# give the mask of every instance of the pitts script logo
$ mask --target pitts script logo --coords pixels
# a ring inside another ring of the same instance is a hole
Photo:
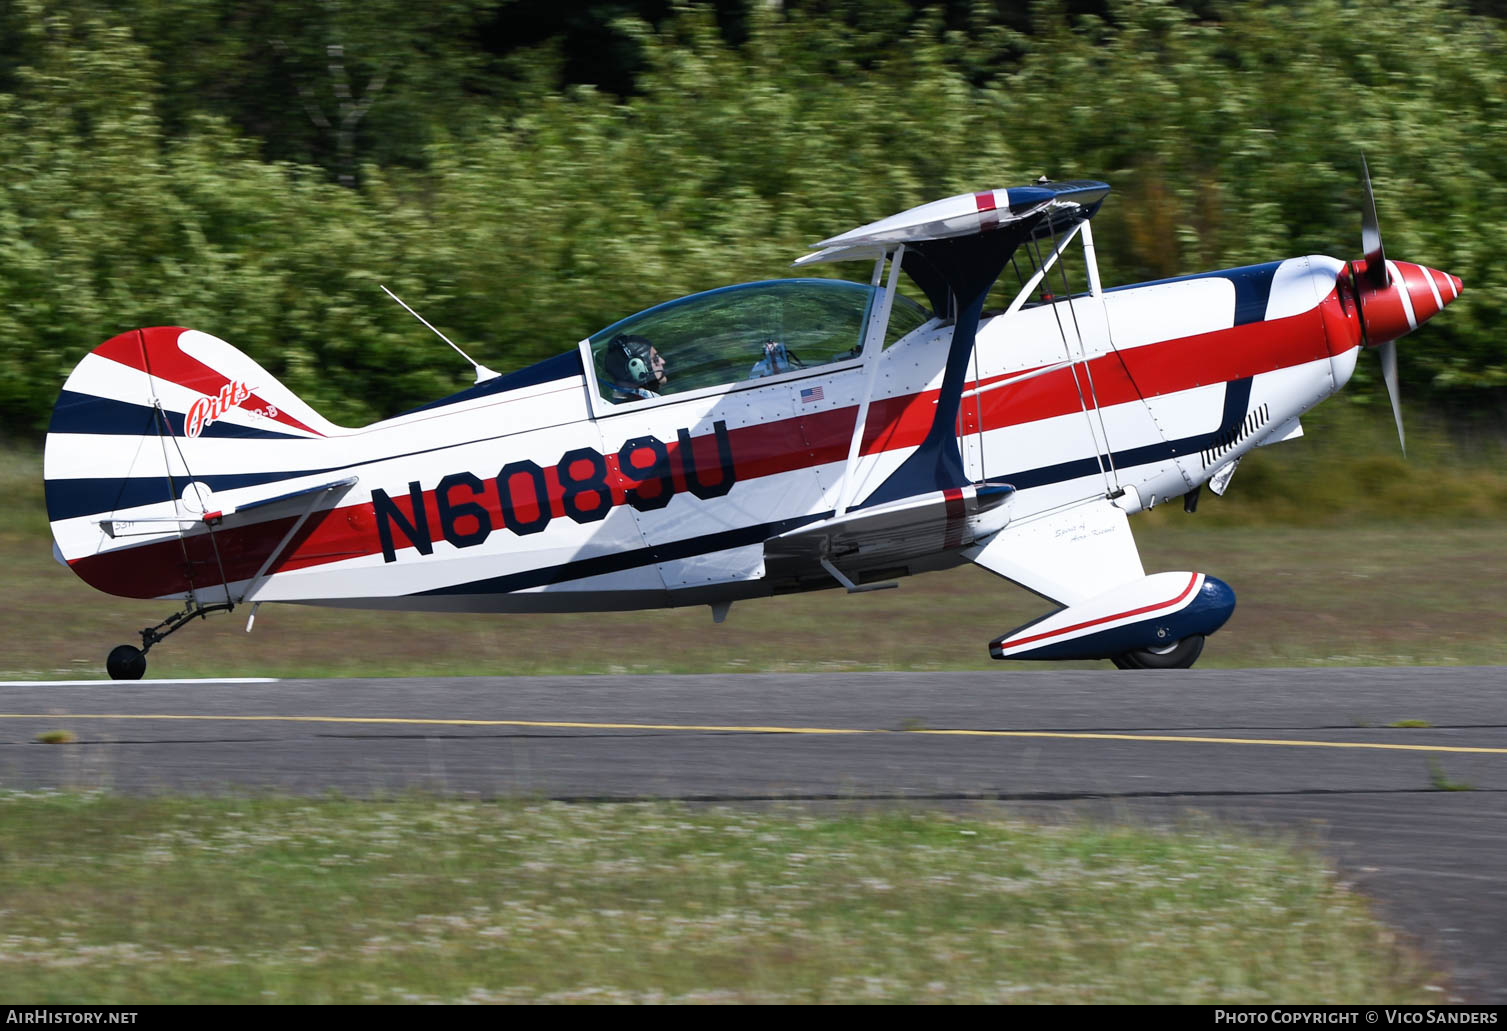
[[[185,424],[186,435],[191,438],[197,438],[206,427],[223,417],[231,408],[236,407],[252,397],[252,392],[244,381],[234,381],[223,386],[217,395],[202,396],[193,403],[188,412]]]

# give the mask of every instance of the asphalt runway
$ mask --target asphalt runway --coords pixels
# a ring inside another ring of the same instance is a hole
[[[1158,825],[1210,818],[1266,830],[1320,849],[1333,858],[1342,876],[1452,976],[1451,995],[1467,1002],[1507,1001],[1507,668],[1421,668],[1152,672],[1029,670],[1003,664],[989,673],[677,676],[0,684],[0,788],[107,788],[128,792],[277,790],[367,795],[419,788],[450,794],[610,801],[655,798],[761,804],[781,800],[830,805],[921,805],[980,809],[1044,819],[1095,817]],[[71,745],[40,745],[38,732],[69,729],[79,740]]]

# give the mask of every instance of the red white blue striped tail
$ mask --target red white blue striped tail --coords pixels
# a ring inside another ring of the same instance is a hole
[[[222,581],[220,569],[227,561],[242,565],[260,558],[224,553],[238,538],[212,541],[207,531],[230,514],[290,493],[289,481],[314,473],[322,449],[310,443],[349,432],[323,419],[256,362],[227,343],[205,333],[177,327],[155,327],[123,333],[98,346],[75,367],[55,404],[47,438],[44,465],[48,513],[59,554],[83,579],[102,590],[134,597],[179,597]],[[173,537],[182,538],[181,569],[164,581],[160,561],[148,576],[130,554]],[[258,539],[237,546],[266,552],[269,547]]]

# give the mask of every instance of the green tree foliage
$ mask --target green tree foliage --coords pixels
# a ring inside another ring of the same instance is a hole
[[[0,431],[38,433],[67,371],[95,343],[141,324],[190,324],[241,346],[332,419],[354,424],[426,401],[467,383],[469,371],[377,289],[383,281],[488,365],[505,370],[551,354],[630,311],[698,288],[781,275],[810,242],[931,198],[1048,175],[1104,178],[1116,187],[1096,225],[1105,282],[1123,282],[1311,252],[1358,256],[1361,152],[1369,158],[1388,252],[1463,275],[1466,296],[1401,351],[1407,393],[1479,409],[1507,385],[1502,325],[1507,231],[1503,25],[1440,0],[1378,5],[1339,0],[1187,7],[1154,0],[1109,2],[1094,16],[1038,3],[1025,30],[984,7],[929,10],[894,0],[741,9],[734,34],[712,8],[680,8],[652,23],[626,13],[602,27],[632,88],[563,84],[580,55],[559,38],[499,44],[511,5],[479,0],[430,8],[384,0],[361,3],[15,0],[0,15]],[[371,100],[355,123],[355,189],[343,188],[330,46],[338,44],[350,103]]]

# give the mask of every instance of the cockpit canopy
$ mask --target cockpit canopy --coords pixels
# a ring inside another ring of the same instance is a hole
[[[624,318],[588,338],[601,394],[605,399],[619,402],[633,399],[632,385],[613,376],[608,359],[609,344],[620,336],[646,339],[664,362],[665,382],[649,385],[656,394],[674,394],[858,358],[871,312],[884,291],[871,285],[826,279],[786,279],[735,285],[676,299]],[[887,345],[926,323],[931,317],[923,307],[901,296],[895,296],[885,337]]]

